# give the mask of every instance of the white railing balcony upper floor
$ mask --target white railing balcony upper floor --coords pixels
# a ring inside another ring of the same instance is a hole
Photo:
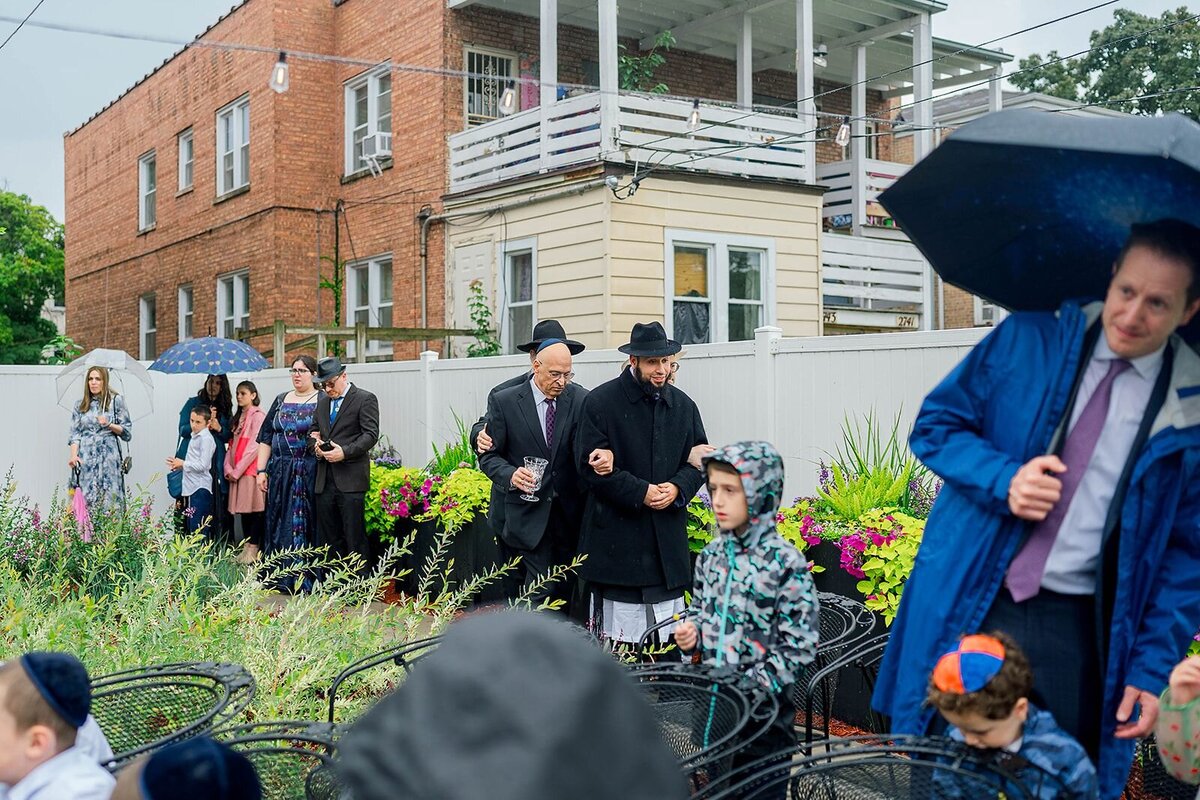
[[[857,223],[861,226],[883,228],[895,227],[892,219],[878,202],[879,196],[910,169],[911,165],[874,159],[862,159],[861,168],[856,170],[854,161],[849,159],[817,165],[817,182],[828,187],[823,204],[823,217],[830,219],[834,229],[853,228],[855,223],[855,190],[860,187],[863,194],[863,219]]]
[[[568,166],[600,161],[648,164],[698,172],[812,183],[813,176],[806,173],[804,154],[810,126],[794,116],[701,104],[699,124],[691,126],[692,103],[643,94],[621,94],[616,102],[616,119],[603,120],[601,94],[589,93],[563,99],[544,108],[536,107],[450,135],[450,192],[481,188],[512,178],[536,175]]]

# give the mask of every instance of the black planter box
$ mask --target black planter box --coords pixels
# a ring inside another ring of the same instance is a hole
[[[486,515],[478,515],[462,527],[450,542],[443,554],[442,562],[434,571],[434,576],[426,592],[434,598],[445,588],[443,578],[452,559],[454,567],[448,572],[453,589],[460,587],[472,578],[493,568],[499,563],[499,552]],[[418,593],[422,573],[428,560],[433,558],[441,528],[436,521],[416,522],[410,519],[397,519],[393,534],[400,541],[415,531],[415,536],[410,553],[402,558],[398,566],[409,571],[398,583],[397,589],[412,597]],[[504,597],[500,578],[487,585],[471,599],[477,605],[502,601]]]
[[[870,706],[871,690],[861,670],[850,668],[841,671],[832,709],[832,715],[835,719],[865,730],[870,730],[873,724]],[[863,602],[865,598],[857,588],[858,579],[843,570],[840,565],[840,549],[835,543],[823,541],[806,549],[805,554],[810,561],[824,568],[823,572],[812,574],[817,590],[847,597]],[[887,632],[887,626],[881,614],[872,611],[875,621],[869,639]]]

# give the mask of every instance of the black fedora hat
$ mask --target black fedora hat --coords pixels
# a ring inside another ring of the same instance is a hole
[[[618,347],[619,351],[635,357],[656,357],[677,354],[683,348],[679,342],[667,338],[665,331],[661,323],[655,321],[648,323],[635,323],[632,330],[629,343]]]
[[[572,355],[577,355],[585,350],[585,345],[577,341],[568,339],[564,329],[559,321],[551,319],[538,322],[534,327],[531,341],[517,345],[517,349],[527,353],[539,348],[544,341],[552,339],[560,341],[567,345]]]
[[[332,380],[345,371],[345,368],[338,357],[331,356],[319,359],[317,371],[314,377],[314,382],[321,383]]]

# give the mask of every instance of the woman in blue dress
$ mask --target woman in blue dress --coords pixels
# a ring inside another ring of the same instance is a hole
[[[265,533],[262,548],[264,557],[279,551],[315,545],[313,506],[315,463],[309,432],[314,429],[314,416],[318,392],[313,385],[313,377],[317,367],[314,357],[303,355],[294,361],[290,371],[293,389],[276,397],[261,427],[258,439],[258,488],[267,493]]]
[[[118,440],[131,441],[131,421],[125,399],[110,388],[108,370],[101,367],[91,367],[87,372],[81,404],[72,409],[72,419],[69,437],[70,455],[68,466],[79,469],[79,484],[92,514],[103,513],[119,514],[124,511],[125,497],[124,475],[121,465],[123,457]]]

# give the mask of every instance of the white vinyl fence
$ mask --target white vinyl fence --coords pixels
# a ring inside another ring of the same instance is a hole
[[[677,384],[698,402],[711,443],[720,444],[746,438],[764,438],[775,443],[786,459],[788,497],[813,492],[817,461],[837,448],[843,420],[873,412],[886,425],[901,411],[903,430],[908,429],[925,393],[942,378],[987,331],[980,329],[783,339],[775,328],[763,328],[754,342],[691,346],[682,360]],[[439,360],[430,352],[420,361],[348,365],[350,380],[380,397],[382,432],[410,466],[424,464],[432,455],[432,447],[455,439],[456,415],[469,425],[483,412],[489,388],[528,367],[527,356]],[[61,367],[3,366],[0,375],[8,390],[0,395],[0,415],[8,421],[0,454],[0,470],[10,470],[18,491],[44,507],[67,480],[69,411],[56,401],[54,379]],[[168,505],[163,463],[175,450],[179,409],[202,385],[204,376],[152,374],[155,380],[154,411],[134,420],[131,450],[134,463],[126,484],[134,491],[147,491],[160,511]],[[588,351],[575,358],[576,382],[590,388],[617,375],[625,356],[613,350]],[[291,385],[285,369],[273,369],[250,375],[230,375],[231,386],[246,378],[255,381],[265,406]]]

